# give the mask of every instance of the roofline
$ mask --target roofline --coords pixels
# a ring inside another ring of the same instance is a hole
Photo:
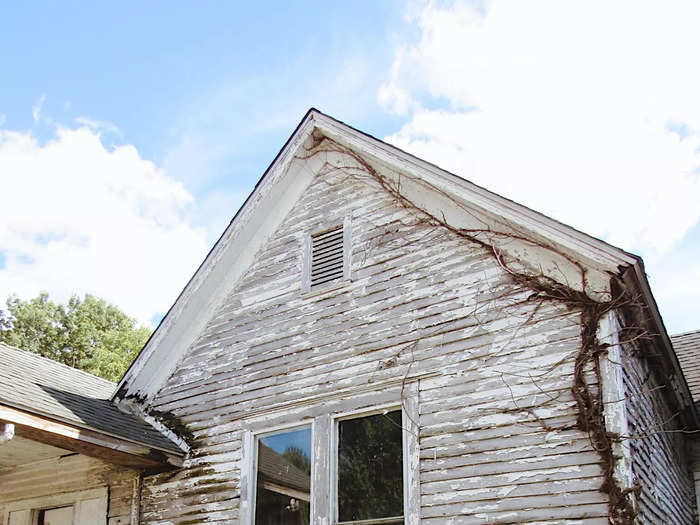
[[[632,267],[634,271],[634,280],[637,288],[642,296],[650,314],[651,321],[657,330],[655,337],[661,344],[669,361],[675,377],[679,379],[678,389],[674,389],[675,393],[680,405],[690,409],[687,413],[696,430],[700,428],[700,416],[694,408],[694,403],[692,394],[669,335],[667,331],[653,294],[644,269],[644,264],[642,259],[638,257],[638,261]]]
[[[44,414],[39,411],[33,410],[0,400],[0,420],[31,429],[34,432],[54,436],[65,443],[69,442],[82,443],[88,446],[96,446],[121,455],[134,456],[144,466],[160,464],[167,464],[180,467],[185,453],[164,449],[159,447],[137,442],[120,436],[84,425],[78,425],[74,422]]]
[[[614,275],[621,275],[626,268],[633,267],[640,290],[651,312],[651,319],[658,329],[662,343],[673,369],[679,373],[680,367],[644,273],[641,257],[630,253],[507,198],[501,196],[467,180],[357,129],[312,107],[307,112],[258,181],[254,188],[173,304],[119,382],[111,399],[115,399],[133,373],[141,359],[147,359],[146,352],[150,344],[169,321],[175,309],[203,271],[216,256],[229,230],[246,208],[292,143],[297,142],[301,133],[312,134],[315,128],[346,147],[361,147],[362,154],[391,166],[398,171],[416,171],[427,175],[426,180],[437,188],[454,192],[455,187],[464,191],[471,201],[486,212],[527,229],[533,234],[568,249],[589,261],[591,265]],[[690,394],[684,378],[685,394]]]
[[[187,290],[193,283],[196,277],[205,266],[209,260],[218,249],[223,239],[229,228],[240,215],[277,162],[285,150],[299,131],[314,113],[322,114],[316,109],[311,107],[304,116],[287,140],[280,149],[268,166],[236,213],[207,254],[180,292],[174,302],[170,307],[141,349],[122,376],[109,399],[114,401],[118,393],[126,381],[132,369],[152,340],[171,314],[176,306]]]
[[[483,203],[478,203],[487,209],[494,207],[507,210],[515,217],[520,218],[532,223],[537,223],[554,232],[576,239],[582,248],[588,247],[605,254],[609,258],[615,261],[616,265],[625,264],[630,265],[641,258],[635,255],[530,208],[500,195],[427,161],[332,117],[312,108],[309,112],[314,114],[317,125],[321,131],[341,131],[354,136],[358,139],[368,141],[387,157],[393,157],[407,164],[413,165],[415,169],[428,172],[451,184],[456,184],[466,191],[476,195],[483,199]]]
[[[657,330],[658,336],[676,376],[682,378],[679,386],[683,392],[675,392],[681,406],[693,406],[692,397],[688,384],[679,362],[647,279],[642,258],[570,226],[521,204],[488,190],[434,164],[419,158],[397,147],[387,143],[332,117],[315,110],[317,124],[323,131],[325,127],[353,134],[362,139],[370,141],[386,155],[397,156],[406,162],[415,165],[417,169],[430,172],[446,180],[482,197],[502,209],[506,209],[518,217],[525,218],[527,222],[538,223],[556,233],[575,239],[579,246],[602,254],[621,270],[623,267],[634,268],[637,285],[651,314],[651,319]],[[695,428],[700,428],[700,418],[695,410],[690,410]]]
[[[700,334],[700,329],[693,329],[695,330],[691,330],[674,334],[669,334],[669,338],[674,338],[681,337],[694,334]]]
[[[53,421],[82,430],[86,430],[136,445],[142,447],[158,450],[164,453],[184,457],[185,453],[180,450],[168,449],[160,446],[142,442],[111,432],[106,431],[86,424],[75,421],[20,404],[11,402],[0,397],[0,407],[5,406],[49,421]],[[2,419],[1,412],[0,419]]]

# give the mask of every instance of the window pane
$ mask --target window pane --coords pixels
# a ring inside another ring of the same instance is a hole
[[[258,438],[258,453],[256,510],[255,525],[308,525],[310,520],[311,428],[299,429]]]
[[[348,521],[403,516],[403,474],[401,410],[392,412],[347,420],[339,421],[338,464],[338,503],[339,521]]]

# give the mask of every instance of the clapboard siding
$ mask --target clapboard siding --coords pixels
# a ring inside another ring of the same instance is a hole
[[[24,500],[103,487],[108,486],[108,525],[136,525],[136,521],[132,521],[132,511],[136,508],[133,500],[139,481],[139,475],[136,471],[106,463],[100,460],[82,455],[76,454],[37,462],[0,472],[0,516],[4,515],[4,506],[9,503]]]
[[[637,496],[638,522],[642,524],[672,523],[683,524],[696,523],[695,512],[694,482],[686,447],[686,438],[681,431],[677,411],[671,409],[664,393],[665,388],[650,369],[647,361],[641,357],[640,349],[628,344],[623,351],[623,377],[629,426],[631,456],[634,482],[641,488]]]
[[[142,521],[149,524],[216,522],[236,522],[239,512],[242,435],[252,421],[296,421],[325,413],[391,402],[408,383],[416,387],[419,415],[421,517],[429,524],[494,522],[605,523],[607,497],[598,490],[602,481],[599,460],[586,435],[575,429],[575,405],[571,392],[573,363],[580,346],[580,313],[558,305],[533,303],[483,251],[446,232],[422,224],[369,181],[358,181],[338,173],[314,181],[196,340],[154,400],[154,409],[172,412],[191,429],[197,441],[181,472],[148,477],[143,484]],[[343,221],[349,215],[352,231],[351,280],[341,287],[323,293],[301,294],[304,236]]]

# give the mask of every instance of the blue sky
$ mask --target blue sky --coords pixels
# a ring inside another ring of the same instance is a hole
[[[233,5],[219,2],[176,2],[128,3],[124,5],[46,2],[29,7],[21,4],[3,5],[0,26],[0,57],[6,81],[2,83],[2,111],[9,129],[25,129],[33,126],[31,108],[44,95],[43,112],[62,124],[84,116],[119,126],[117,139],[137,145],[142,156],[161,163],[181,133],[206,130],[213,138],[226,137],[230,143],[227,154],[253,178],[257,175],[311,104],[336,115],[341,112],[361,125],[385,134],[396,127],[396,119],[378,110],[375,93],[393,58],[392,34],[404,24],[399,2],[309,3],[302,10],[290,3]]]
[[[604,2],[542,2],[395,2],[228,4],[218,2],[83,3],[17,3],[0,6],[0,274],[0,297],[14,292],[25,298],[45,289],[58,300],[85,291],[106,297],[146,324],[165,311],[306,111],[312,106],[453,171],[484,186],[645,257],[652,285],[671,333],[700,327],[700,224],[700,184],[697,173],[700,120],[699,81],[693,65],[700,42],[690,21],[698,18],[694,2],[678,3],[662,12],[629,4],[611,8]]]
[[[283,454],[288,447],[295,447],[300,448],[311,460],[311,428],[298,430],[281,432],[260,438],[264,444],[280,454]]]

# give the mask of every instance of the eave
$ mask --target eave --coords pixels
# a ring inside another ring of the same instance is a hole
[[[284,218],[286,208],[279,205],[282,200],[293,201],[313,176],[307,167],[295,166],[295,153],[313,137],[324,136],[347,148],[357,152],[370,163],[385,167],[394,172],[417,176],[433,188],[459,199],[489,216],[507,229],[512,228],[546,246],[552,246],[597,272],[609,284],[611,278],[634,275],[633,289],[639,293],[649,311],[649,321],[663,351],[666,366],[676,378],[672,386],[680,406],[685,408],[690,395],[651,292],[639,257],[627,252],[481,187],[324,114],[312,108],[305,116],[258,182],[255,188],[200,266],[119,384],[112,399],[132,398],[147,405],[165,381],[196,336],[247,266],[255,252],[276,227],[275,220]],[[692,415],[693,425],[698,425],[697,417]]]
[[[100,459],[117,465],[145,471],[160,471],[182,466],[184,453],[180,455],[172,452],[126,439],[122,437],[92,428],[84,427],[24,408],[0,404],[0,422],[9,423],[15,425],[15,434],[32,440]]]
[[[700,428],[700,417],[695,408],[690,388],[683,372],[650,287],[641,258],[637,258],[636,262],[623,273],[622,277],[627,288],[637,293],[645,307],[647,328],[656,347],[662,349],[661,358],[655,360],[660,363],[661,369],[656,371],[660,377],[670,388],[670,393],[678,405],[683,409],[680,415],[688,431],[695,431]]]

